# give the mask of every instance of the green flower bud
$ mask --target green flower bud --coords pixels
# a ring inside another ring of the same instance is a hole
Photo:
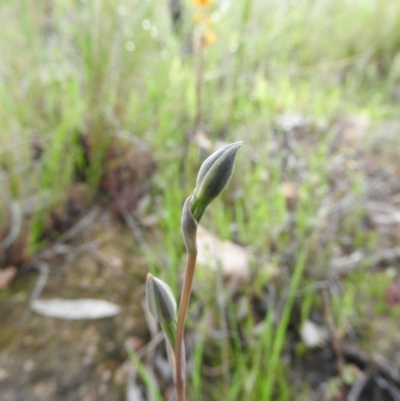
[[[181,227],[186,250],[188,254],[192,255],[197,253],[197,245],[196,241],[197,229],[197,223],[192,214],[190,203],[191,203],[192,196],[189,196],[186,200],[184,204],[182,215],[181,223]]]
[[[149,273],[148,273],[147,277],[146,286],[146,298],[147,306],[153,316],[161,323],[170,323],[175,319],[177,310],[177,304],[171,289],[168,285],[161,280],[156,278]]]
[[[199,222],[206,208],[225,188],[229,182],[233,172],[234,168],[237,150],[241,147],[242,141],[230,144],[223,147],[212,154],[205,160],[200,168],[197,178],[196,187],[193,193],[191,204],[191,209],[193,216],[197,222]]]

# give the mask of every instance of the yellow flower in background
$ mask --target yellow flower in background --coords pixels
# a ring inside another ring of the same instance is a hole
[[[195,12],[193,16],[193,20],[198,29],[196,29],[199,34],[198,38],[200,39],[200,44],[202,48],[204,48],[213,45],[216,41],[216,35],[212,29],[213,21],[208,11],[199,11],[200,12]],[[205,8],[211,6],[214,0],[192,0],[193,4],[196,6]]]
[[[211,6],[212,2],[212,0],[192,0],[192,1],[195,6],[202,7],[207,7]]]
[[[194,21],[196,25],[204,24],[208,26],[212,25],[213,23],[211,16],[198,13],[195,13],[193,16],[193,21]]]
[[[202,32],[201,39],[201,44],[203,48],[213,45],[216,41],[216,36],[214,32],[214,31],[209,28],[207,28]]]

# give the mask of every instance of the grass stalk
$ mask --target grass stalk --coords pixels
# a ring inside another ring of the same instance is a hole
[[[239,42],[236,55],[235,62],[233,77],[233,81],[231,95],[231,100],[228,111],[227,126],[231,122],[234,117],[235,112],[237,105],[237,89],[238,85],[237,81],[241,71],[243,65],[246,47],[246,41],[244,37],[246,27],[249,21],[252,4],[253,0],[246,0],[243,5],[239,31],[240,35]]]
[[[130,345],[126,344],[125,348],[131,360],[136,368],[139,375],[142,380],[146,386],[146,387],[152,395],[156,401],[163,401],[163,398],[158,389],[156,385],[147,371],[146,366],[144,365],[135,351]]]
[[[290,285],[286,302],[283,309],[281,318],[278,325],[272,347],[272,353],[267,365],[267,371],[268,373],[266,382],[263,391],[262,401],[270,401],[273,394],[273,391],[276,380],[276,374],[279,364],[279,359],[284,345],[285,337],[295,297],[296,292],[299,287],[306,262],[308,251],[304,248],[298,257],[293,276]]]
[[[199,37],[196,41],[196,100],[196,109],[193,127],[193,133],[194,135],[198,128],[201,121],[202,115],[202,103],[203,81],[203,47],[201,43],[201,38]]]

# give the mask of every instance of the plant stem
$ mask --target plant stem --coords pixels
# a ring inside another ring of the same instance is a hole
[[[176,383],[177,401],[185,401],[185,373],[183,368],[184,364],[183,357],[183,341],[185,321],[190,297],[195,268],[197,253],[187,254],[185,274],[181,297],[179,308],[178,317],[175,348],[176,368]]]
[[[336,328],[332,309],[331,304],[331,297],[328,288],[323,288],[322,293],[324,302],[326,318],[330,332],[331,332],[333,349],[336,357],[337,368],[339,380],[339,390],[337,394],[337,401],[343,401],[345,392],[345,384],[343,368],[343,356],[341,348],[340,341]]]

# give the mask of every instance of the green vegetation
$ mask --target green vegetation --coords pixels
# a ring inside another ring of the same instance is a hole
[[[180,231],[180,216],[184,199],[190,192],[205,150],[197,144],[202,135],[214,145],[217,141],[244,141],[237,170],[228,189],[202,219],[215,235],[250,248],[254,256],[249,280],[234,292],[247,312],[243,315],[229,298],[233,292],[223,291],[222,278],[207,281],[200,272],[189,314],[189,327],[197,331],[193,368],[187,391],[194,394],[194,400],[292,400],[295,395],[309,399],[307,383],[291,382],[291,364],[281,357],[290,343],[287,334],[291,319],[308,320],[312,309],[323,310],[323,298],[316,284],[331,276],[349,275],[341,294],[332,296],[333,318],[339,331],[357,325],[369,333],[362,316],[368,303],[380,298],[374,312],[390,317],[399,312],[384,305],[382,298],[391,280],[372,263],[379,244],[389,248],[397,239],[381,240],[380,233],[367,226],[367,193],[376,183],[368,170],[360,166],[358,156],[369,152],[374,172],[398,161],[400,142],[398,133],[376,150],[372,140],[365,134],[359,142],[338,143],[338,133],[348,115],[367,120],[372,134],[381,123],[398,117],[400,73],[400,2],[396,0],[220,1],[204,11],[185,1],[183,26],[174,30],[169,17],[168,1],[143,0],[47,1],[34,2],[5,0],[0,7],[0,122],[0,163],[1,167],[0,228],[15,225],[14,203],[23,215],[27,200],[34,196],[36,211],[20,224],[19,231],[28,253],[43,247],[43,234],[50,211],[64,203],[70,186],[79,178],[90,188],[88,198],[96,197],[103,175],[117,163],[108,152],[128,147],[149,149],[158,168],[151,181],[149,210],[159,216],[159,228],[147,254],[151,273],[168,283],[175,294],[180,286],[184,251]],[[194,21],[201,10],[213,23],[207,27],[216,37],[216,43],[201,49],[191,43],[199,27]],[[367,256],[357,269],[346,272],[332,269],[332,261],[338,256],[348,256],[357,251]],[[230,329],[219,340],[207,336],[209,314],[219,330]],[[204,374],[203,364],[218,372],[211,379]],[[225,308],[215,306],[217,292],[225,301]],[[269,293],[267,307],[259,306],[264,293]],[[367,271],[379,276],[379,280],[364,279]],[[141,364],[140,376],[147,377]],[[271,274],[268,266],[279,272]],[[199,316],[194,323],[190,316]]]

